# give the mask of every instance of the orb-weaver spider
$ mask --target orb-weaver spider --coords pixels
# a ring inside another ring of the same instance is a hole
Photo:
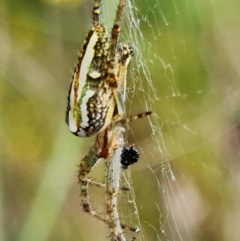
[[[85,137],[96,135],[96,140],[94,144],[90,149],[89,153],[81,160],[79,172],[79,182],[81,186],[82,206],[84,211],[107,223],[112,230],[112,237],[114,236],[120,241],[121,231],[115,231],[114,223],[110,221],[109,217],[112,211],[106,212],[110,214],[106,218],[93,211],[90,205],[88,193],[88,184],[93,182],[88,179],[87,175],[99,159],[103,157],[109,163],[116,150],[123,150],[125,144],[123,136],[125,131],[124,124],[129,121],[143,117],[152,113],[150,112],[145,112],[129,118],[125,118],[125,110],[126,80],[127,68],[133,54],[133,45],[124,43],[118,43],[121,17],[126,0],[119,0],[116,16],[110,35],[109,35],[105,26],[100,23],[100,0],[94,0],[94,6],[92,11],[93,25],[86,38],[74,72],[68,95],[68,101],[66,115],[66,121],[71,132],[76,136]],[[121,228],[127,228],[136,232],[139,228],[130,228],[125,225],[121,225]],[[117,192],[116,188],[113,188],[112,193]],[[131,161],[124,160],[130,165]],[[111,193],[107,189],[105,193]]]

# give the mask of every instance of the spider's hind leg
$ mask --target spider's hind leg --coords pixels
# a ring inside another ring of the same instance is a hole
[[[93,145],[90,150],[87,156],[86,156],[82,159],[80,163],[78,176],[79,182],[81,185],[81,191],[82,203],[83,211],[104,222],[108,224],[108,220],[104,217],[92,210],[89,199],[88,193],[88,189],[89,179],[88,180],[87,175],[91,170],[92,168],[96,163],[99,159],[95,151],[95,146]]]
[[[87,175],[91,170],[94,165],[95,165],[99,158],[98,157],[95,153],[95,146],[92,146],[90,150],[89,151],[88,155],[87,155],[81,160],[79,168],[78,178],[79,182],[81,185],[81,189],[82,205],[84,212],[90,212],[91,210],[90,201],[89,203],[88,189],[89,179],[88,181]]]
[[[109,221],[106,217],[102,216],[94,211],[92,210],[89,199],[88,190],[88,184],[91,184],[103,187],[107,187],[106,186],[105,184],[100,184],[92,181],[87,178],[87,174],[91,171],[92,168],[97,162],[101,157],[97,152],[97,151],[99,147],[96,148],[96,144],[94,144],[90,149],[89,153],[81,160],[79,168],[78,179],[81,186],[81,191],[82,203],[83,211],[87,213],[101,221],[105,222],[106,224],[110,225]],[[122,229],[130,230],[134,232],[138,232],[138,228],[133,228],[123,224],[121,224]],[[123,188],[122,190],[127,190],[127,188]],[[98,138],[100,138],[101,137],[99,134]]]

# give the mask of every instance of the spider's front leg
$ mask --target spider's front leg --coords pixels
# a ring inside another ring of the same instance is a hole
[[[117,47],[116,54],[112,61],[109,63],[108,76],[108,80],[107,80],[109,84],[112,89],[114,96],[117,109],[117,114],[113,117],[112,124],[124,119],[125,113],[126,113],[125,109],[126,89],[126,81],[127,69],[133,55],[134,54],[134,50],[132,45],[124,43],[120,43]]]

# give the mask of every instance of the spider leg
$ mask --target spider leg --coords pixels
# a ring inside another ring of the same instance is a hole
[[[113,90],[113,91],[116,102],[118,113],[116,116],[115,115],[112,122],[116,122],[122,119],[123,119],[125,112],[125,107],[123,98],[122,93],[121,93],[116,89]]]
[[[78,178],[81,185],[81,186],[82,206],[84,211],[85,212],[108,224],[108,220],[104,217],[92,210],[89,199],[88,193],[88,189],[89,179],[88,180],[87,175],[91,170],[92,168],[96,163],[99,159],[99,158],[96,154],[95,149],[95,145],[91,147],[91,148],[88,155],[84,157],[81,161],[79,171]]]
[[[119,215],[117,208],[118,191],[120,190],[119,181],[121,169],[121,164],[119,160],[125,141],[124,140],[124,136],[125,128],[123,128],[121,124],[117,124],[108,128],[108,156],[106,159],[106,200],[107,200],[106,204],[107,214],[112,240],[122,241],[126,241],[123,234],[122,229],[129,230],[136,232],[140,231],[138,227],[133,227],[127,226],[121,223],[120,224]]]
[[[110,83],[113,88],[113,92],[115,99],[118,112],[116,116],[114,117],[113,122],[116,122],[122,119],[123,119],[125,112],[125,104],[124,104],[126,93],[126,77],[128,64],[129,64],[134,53],[134,51],[132,45],[128,44],[119,44],[117,50],[116,54],[115,63],[110,63],[110,67],[112,67],[112,71],[110,75]]]
[[[102,188],[106,188],[106,184],[104,183],[96,182],[90,179],[87,179],[89,185],[97,186],[98,187]],[[119,188],[120,190],[124,191],[128,191],[131,189],[129,187],[123,186]]]
[[[115,78],[117,79],[118,87],[119,88],[114,89],[113,92],[115,96],[116,101],[118,110],[118,115],[114,118],[113,122],[117,122],[118,121],[123,120],[123,123],[127,123],[144,117],[151,114],[149,111],[132,116],[123,119],[123,116],[125,112],[124,109],[124,103],[126,92],[126,83],[127,85],[126,77],[128,64],[130,63],[131,59],[134,54],[134,49],[132,45],[130,44],[121,44],[118,48],[117,52],[118,64],[118,72]]]
[[[123,9],[125,5],[126,0],[120,0],[119,2],[117,11],[116,16],[112,30],[111,35],[111,50],[110,55],[113,60],[115,57],[116,51],[120,29],[121,16],[122,16]]]
[[[98,160],[102,158],[98,153],[100,152],[99,145],[98,147],[99,142],[103,141],[102,139],[106,138],[105,133],[101,133],[97,135],[97,139],[95,143],[90,149],[88,155],[87,155],[81,160],[79,168],[78,179],[81,186],[82,205],[84,212],[85,212],[109,225],[110,224],[108,218],[101,215],[92,210],[89,199],[88,190],[88,184],[91,184],[96,185],[102,187],[106,187],[106,185],[92,181],[91,180],[87,178],[87,175],[91,170],[97,162]],[[136,232],[138,232],[138,229],[122,224],[121,223],[121,227],[124,229],[129,230]],[[124,190],[128,190],[125,188],[121,189]],[[106,134],[108,134],[107,130],[106,132],[105,130]]]
[[[96,163],[99,159],[99,158],[96,154],[95,150],[95,146],[92,146],[89,151],[88,155],[87,155],[81,160],[79,168],[78,178],[80,185],[81,183],[81,188],[82,206],[84,211],[88,213],[91,212],[91,208],[89,200],[88,191],[88,185],[89,181],[88,180],[87,175],[91,170],[92,168]]]
[[[118,47],[117,51],[118,67],[118,71],[117,75],[118,81],[118,87],[121,91],[123,96],[123,100],[127,99],[126,98],[126,89],[127,81],[126,77],[128,64],[129,64],[134,54],[134,49],[132,45],[131,44],[127,44],[123,43],[125,44],[119,44]]]
[[[123,9],[125,5],[126,0],[120,0],[118,6],[114,23],[113,28],[112,26],[110,45],[110,53],[109,72],[109,81],[108,79],[109,85],[113,88],[117,88],[118,84],[118,82],[116,78],[117,72],[116,66],[118,65],[118,58],[117,60],[118,51],[117,46],[118,48],[118,39],[120,31],[120,25]],[[127,64],[126,67],[127,69]]]
[[[100,0],[94,0],[94,4],[92,12],[93,24],[95,26],[100,24]]]
[[[105,188],[106,186],[106,184],[94,181],[90,179],[87,179],[88,183],[88,184],[102,188]]]
[[[141,113],[131,116],[128,118],[123,119],[121,122],[124,123],[128,123],[138,119],[140,119],[149,115],[153,113],[151,111],[147,111],[142,113]]]

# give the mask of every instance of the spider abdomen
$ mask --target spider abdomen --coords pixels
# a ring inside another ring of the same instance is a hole
[[[91,29],[87,36],[81,53],[73,75],[73,79],[70,86],[68,98],[68,102],[66,114],[66,121],[72,133],[78,136],[85,137],[93,135],[104,129],[110,124],[114,110],[115,102],[112,89],[107,82],[108,74],[108,68],[110,56],[109,51],[110,46],[109,41],[109,37],[106,28],[102,25],[97,25]]]

